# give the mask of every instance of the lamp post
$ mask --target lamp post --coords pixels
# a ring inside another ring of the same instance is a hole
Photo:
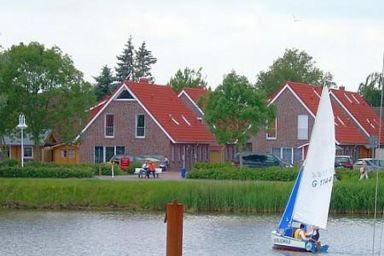
[[[25,118],[24,114],[20,114],[19,117],[19,123],[16,127],[21,129],[21,166],[23,169],[24,163],[24,154],[23,135],[23,130],[28,127],[27,126],[25,122]]]

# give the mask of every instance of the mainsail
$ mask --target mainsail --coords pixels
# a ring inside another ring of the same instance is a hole
[[[326,229],[331,195],[332,190],[334,173],[335,173],[334,164],[336,150],[335,143],[335,129],[334,118],[328,89],[324,86],[322,93],[316,116],[315,122],[313,127],[306,159],[303,166],[302,175],[298,189],[292,215],[292,219],[304,224],[316,226],[322,229]]]

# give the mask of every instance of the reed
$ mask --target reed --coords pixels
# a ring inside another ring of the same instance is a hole
[[[191,180],[174,181],[156,180],[121,181],[109,181],[93,179],[50,179],[0,178],[0,205],[5,208],[48,209],[100,209],[107,210],[112,209],[142,211],[164,211],[166,204],[176,199],[184,205],[187,212],[222,212],[245,213],[282,213],[294,182],[243,181]],[[365,214],[373,214],[374,205],[375,179],[370,179],[359,182],[354,179],[345,179],[335,183],[332,195],[330,208],[332,213]],[[378,209],[382,210],[384,205],[384,189],[379,189],[379,205]]]

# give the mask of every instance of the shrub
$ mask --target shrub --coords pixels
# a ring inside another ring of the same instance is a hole
[[[53,168],[52,167],[27,165],[23,168],[16,166],[4,167],[0,167],[0,177],[25,177],[46,178],[78,178],[93,177],[93,170],[90,168],[60,166]]]
[[[135,170],[135,168],[141,168],[142,164],[142,163],[135,161],[136,162],[132,162],[129,166],[127,170],[127,174],[134,174]]]
[[[277,181],[291,181],[295,180],[298,172],[296,168],[269,167],[267,168],[242,168],[234,167],[228,164],[224,165],[213,165],[207,164],[204,166],[208,169],[202,169],[202,165],[198,165],[199,168],[195,168],[188,173],[188,178],[197,179],[201,179],[236,180],[254,180]]]
[[[11,159],[5,159],[7,160],[0,161],[0,168],[2,167],[11,166],[15,166],[19,165],[19,162],[17,160]]]
[[[112,167],[111,163],[102,163],[94,165],[94,174],[96,175],[100,175],[111,176],[112,174]],[[120,169],[118,164],[114,163],[113,165],[114,171],[114,175],[120,175],[123,173]]]

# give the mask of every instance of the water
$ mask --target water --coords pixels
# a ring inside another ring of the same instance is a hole
[[[0,211],[0,256],[11,256],[62,256],[99,256],[117,256],[136,255],[140,256],[165,255],[166,225],[163,221],[165,214],[139,214],[123,212],[119,212],[25,211]],[[271,250],[270,232],[277,224],[278,216],[203,215],[190,215],[186,214],[184,220],[184,232],[183,255],[187,256],[204,255],[218,255],[223,256],[242,255],[303,255],[301,253]],[[321,231],[321,241],[331,245],[328,255],[363,255],[372,254],[372,219],[360,218],[331,218],[328,224],[328,231]],[[383,222],[378,222],[377,227],[377,241],[379,241]],[[377,242],[376,249],[381,247]]]

